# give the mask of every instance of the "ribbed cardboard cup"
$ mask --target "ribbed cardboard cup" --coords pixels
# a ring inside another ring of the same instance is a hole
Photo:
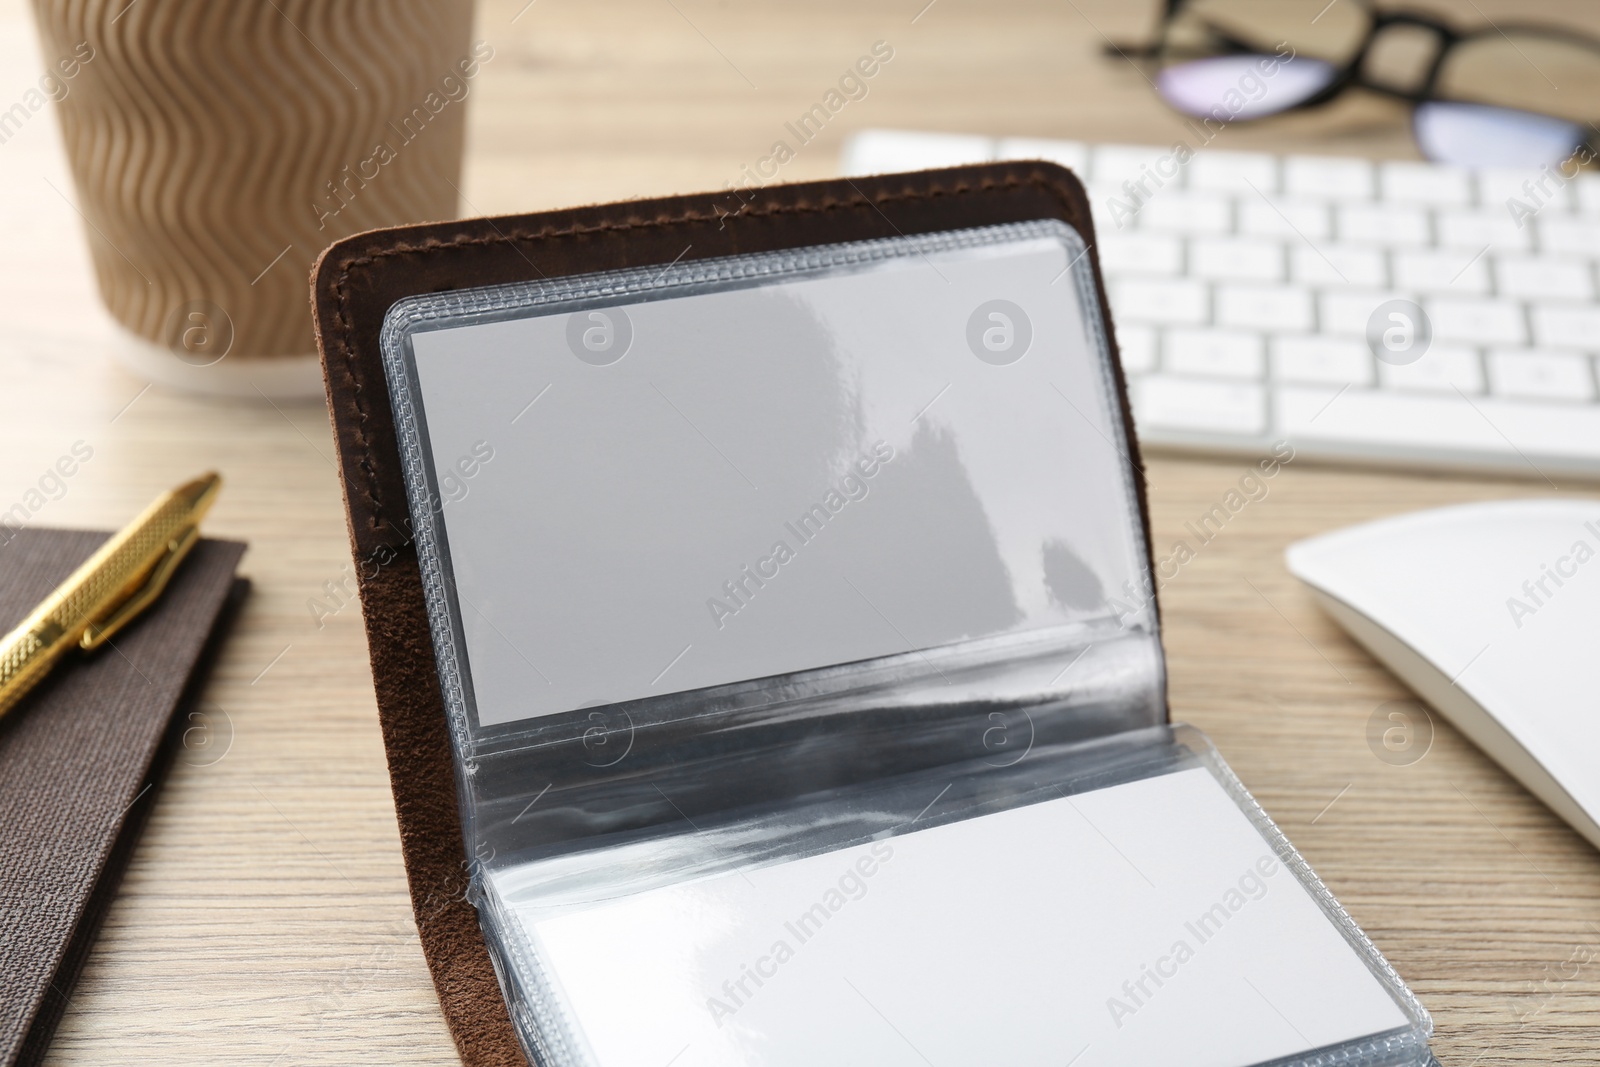
[[[45,62],[59,84],[58,111],[101,295],[127,336],[118,355],[138,373],[164,384],[206,393],[279,396],[320,393],[306,278],[317,253],[334,240],[370,228],[456,217],[466,102],[493,49],[471,40],[472,3],[459,0],[34,0]]]

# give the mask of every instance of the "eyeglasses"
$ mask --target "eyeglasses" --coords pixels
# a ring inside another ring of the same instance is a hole
[[[1157,59],[1156,88],[1176,110],[1211,124],[1246,121],[1325,104],[1354,86],[1413,103],[1413,133],[1422,153],[1436,161],[1476,167],[1534,167],[1595,160],[1600,114],[1600,41],[1557,27],[1501,24],[1465,32],[1422,13],[1377,10],[1360,0],[1244,0],[1168,0],[1158,44],[1140,52]]]

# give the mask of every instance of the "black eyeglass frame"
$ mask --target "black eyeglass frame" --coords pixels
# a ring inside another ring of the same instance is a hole
[[[1350,58],[1324,89],[1278,112],[1256,117],[1253,121],[1325,105],[1352,88],[1360,88],[1416,105],[1434,101],[1497,106],[1486,101],[1444,96],[1437,91],[1439,77],[1453,48],[1487,37],[1520,35],[1572,42],[1595,52],[1600,61],[1600,39],[1578,31],[1545,24],[1497,24],[1465,31],[1428,13],[1403,10],[1379,10],[1368,0],[1333,0],[1360,8],[1369,19],[1367,33]],[[1435,52],[1418,89],[1408,89],[1366,77],[1362,69],[1378,37],[1387,30],[1401,26],[1419,28],[1435,35]],[[1168,29],[1191,0],[1167,0],[1155,42],[1133,51],[1113,45],[1107,50],[1128,57],[1149,58],[1161,61],[1168,53]],[[1261,52],[1261,45],[1237,39],[1208,21],[1205,27],[1227,51],[1217,54],[1253,54]],[[1594,149],[1600,141],[1600,129],[1593,120],[1585,122],[1589,130],[1582,145]],[[1559,116],[1564,121],[1577,121]]]

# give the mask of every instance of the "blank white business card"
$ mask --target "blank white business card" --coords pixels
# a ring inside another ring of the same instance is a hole
[[[1180,1062],[1193,1067],[1240,1067],[1410,1026],[1412,1021],[1215,778],[1204,769],[1192,769],[900,835],[804,859],[651,890],[576,911],[514,906],[596,1067],[814,1067],[849,1063],[884,1067],[1106,1067]]]

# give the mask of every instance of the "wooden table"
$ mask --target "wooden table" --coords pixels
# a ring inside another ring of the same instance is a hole
[[[98,306],[52,118],[42,111],[0,149],[0,204],[7,244],[0,290],[0,511],[81,439],[95,455],[32,520],[41,525],[112,527],[181,478],[214,466],[229,479],[209,531],[251,542],[244,568],[257,586],[206,694],[210,738],[186,753],[169,780],[57,1036],[50,1063],[332,1065],[456,1062],[412,926],[357,605],[349,599],[348,545],[327,420],[321,405],[201,401],[146,388],[107,363],[110,327]],[[1445,1064],[1600,1063],[1600,856],[1442,720],[1426,757],[1407,767],[1381,762],[1367,746],[1368,719],[1405,691],[1344,636],[1282,567],[1283,547],[1297,538],[1376,516],[1460,501],[1592,492],[1593,486],[1335,469],[1294,462],[1162,589],[1174,716],[1202,727],[1433,1013]],[[782,173],[792,179],[831,175],[844,132],[868,125],[1150,142],[1177,136],[1181,127],[1130,65],[1100,56],[1103,38],[1136,38],[1154,5],[1101,1],[835,0],[799,5],[724,5],[701,0],[626,0],[600,9],[566,0],[495,0],[482,8],[477,34],[497,49],[472,91],[464,212],[497,213],[725,185],[879,38],[894,45],[895,59]],[[1218,146],[1412,156],[1402,111],[1355,99],[1316,116],[1226,130]],[[1245,463],[1159,456],[1149,459],[1156,547],[1163,552],[1243,474]],[[4,0],[0,49],[19,95],[41,65],[21,0]],[[1600,29],[1600,11],[1573,0],[1538,12]],[[1532,17],[1529,3],[1475,1],[1488,17]],[[338,609],[318,622],[316,600]]]

